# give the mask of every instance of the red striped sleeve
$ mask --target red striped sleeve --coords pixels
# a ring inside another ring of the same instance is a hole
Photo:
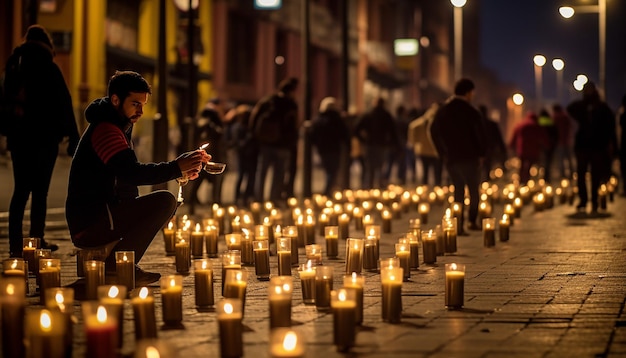
[[[111,158],[113,156],[121,151],[130,148],[123,133],[118,127],[110,123],[105,122],[96,127],[92,135],[92,144],[95,151],[99,158],[106,164]]]

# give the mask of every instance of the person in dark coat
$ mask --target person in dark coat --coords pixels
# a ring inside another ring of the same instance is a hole
[[[361,187],[366,189],[379,188],[387,183],[384,182],[383,171],[383,167],[390,151],[395,150],[399,147],[400,143],[394,120],[392,116],[385,108],[385,100],[382,98],[377,98],[374,106],[369,112],[365,113],[356,125],[354,129],[353,135],[357,137],[362,147],[364,154],[365,177]]]
[[[577,210],[585,212],[588,201],[588,193],[586,179],[586,173],[590,169],[591,177],[591,198],[592,214],[598,211],[598,190],[601,184],[607,182],[610,176],[610,166],[612,158],[617,152],[616,124],[614,114],[608,105],[601,98],[595,86],[591,81],[583,86],[583,98],[568,105],[566,110],[578,126],[575,136],[574,148],[577,166],[577,177],[578,193],[580,201],[577,206]]]
[[[489,117],[488,111],[486,105],[482,105],[478,107],[483,117],[487,141],[485,161],[482,168],[481,181],[490,181],[490,172],[494,165],[498,165],[503,169],[507,154],[507,149],[499,126],[497,122]]]
[[[40,238],[41,247],[57,250],[58,246],[44,240],[48,190],[59,150],[59,145],[65,136],[69,138],[66,154],[73,155],[79,139],[70,93],[60,69],[54,62],[55,51],[50,37],[46,30],[37,24],[28,28],[23,44],[17,47],[7,61],[4,84],[7,112],[2,120],[8,122],[6,130],[8,148],[11,153],[14,183],[14,189],[9,208],[9,250],[12,257],[22,257],[24,212],[29,198],[31,196],[31,207],[29,237]]]
[[[454,194],[455,201],[465,206],[464,201],[465,186],[467,186],[470,200],[468,216],[469,222],[468,226],[470,230],[480,230],[481,226],[477,221],[478,215],[480,175],[480,169],[486,154],[486,137],[482,117],[479,111],[471,105],[475,87],[473,82],[468,79],[461,79],[456,83],[453,96],[437,111],[431,127],[432,138],[439,154],[444,162],[455,189]],[[459,219],[459,234],[466,235],[464,228],[464,209]]]
[[[340,159],[344,151],[346,151],[349,145],[350,137],[349,130],[340,113],[335,98],[331,97],[326,97],[320,102],[319,116],[311,123],[310,134],[311,142],[316,148],[326,175],[324,194],[328,196],[332,194],[333,185],[337,182],[340,166]]]
[[[135,251],[135,265],[139,262],[155,236],[173,216],[177,207],[177,199],[168,190],[159,190],[139,196],[138,185],[155,185],[179,178],[196,179],[204,164],[212,158],[203,150],[190,151],[169,162],[155,163],[142,163],[138,161],[130,139],[134,124],[140,119],[152,89],[145,79],[133,71],[118,71],[109,82],[107,96],[93,101],[84,112],[89,125],[82,136],[71,165],[68,184],[68,192],[65,208],[70,237],[75,246],[82,249],[105,249],[109,253],[105,260],[105,271],[115,271],[115,251]],[[135,267],[136,285],[146,285],[160,279],[160,274],[147,272]]]
[[[525,185],[530,178],[530,170],[533,165],[538,165],[540,161],[541,155],[550,144],[550,141],[546,132],[539,124],[537,114],[533,112],[528,112],[525,118],[515,126],[510,142],[509,146],[520,160],[520,184]]]

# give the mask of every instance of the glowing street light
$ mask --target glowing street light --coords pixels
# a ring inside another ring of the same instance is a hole
[[[515,93],[512,97],[513,103],[518,106],[522,105],[524,102],[524,97],[523,95],[519,93]]]
[[[463,38],[463,30],[462,25],[463,21],[463,13],[462,9],[468,1],[466,0],[450,0],[452,5],[454,6],[454,72],[455,80],[458,81],[462,76],[462,52],[463,48],[462,44]]]
[[[565,66],[565,61],[559,58],[554,58],[552,61],[552,66],[556,71],[556,102],[560,102],[562,92],[563,80],[563,70]]]
[[[535,92],[537,105],[537,109],[541,109],[543,99],[542,98],[542,69],[546,62],[546,57],[540,54],[536,54],[533,59],[534,64],[535,84],[536,88]]]

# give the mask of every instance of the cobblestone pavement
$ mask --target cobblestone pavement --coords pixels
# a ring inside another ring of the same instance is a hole
[[[403,357],[621,357],[626,355],[626,222],[622,213],[626,212],[626,199],[617,196],[608,206],[608,212],[594,215],[576,213],[573,206],[558,204],[552,209],[536,213],[531,206],[525,206],[511,230],[509,243],[497,242],[494,247],[484,248],[482,232],[471,230],[469,236],[458,237],[458,253],[438,257],[435,265],[421,265],[402,286],[402,318],[399,324],[385,323],[381,317],[381,286],[379,273],[365,273],[364,323],[357,330],[356,344],[349,353],[339,353],[333,343],[333,322],[331,314],[302,303],[299,279],[295,270],[292,314],[293,328],[305,336],[307,356]],[[215,312],[200,312],[194,306],[193,275],[184,276],[183,303],[183,329],[159,329],[158,336],[171,350],[173,356],[189,358],[219,356],[219,335]],[[243,341],[245,357],[268,357],[269,327],[267,293],[268,282],[256,281],[253,267],[247,267],[250,273],[246,301]],[[75,267],[76,258],[64,222],[62,209],[50,209],[47,239],[61,246],[54,256],[62,259],[62,284],[79,288]],[[444,306],[444,264],[452,262],[466,264],[465,307],[459,310],[447,310]],[[141,263],[144,269],[165,274],[175,274],[174,257],[164,255],[164,240],[159,233]],[[393,220],[391,233],[381,235],[381,258],[392,257],[395,239],[407,231],[409,218],[418,217],[414,212]],[[132,309],[127,299],[124,314],[124,338],[122,355],[132,357],[135,347]],[[78,322],[75,327],[74,357],[84,356],[85,340],[79,301],[74,307]],[[334,270],[334,288],[340,288],[346,260],[325,260]],[[0,256],[7,257],[6,228],[6,212],[0,215]],[[433,228],[441,218],[443,208],[435,205],[424,228]],[[152,284],[155,291],[157,324],[163,324],[158,284]],[[216,298],[221,286],[220,261],[214,258]],[[270,258],[272,274],[277,272],[276,256]],[[502,204],[495,204],[494,217],[502,214]],[[38,298],[28,298],[30,306],[38,306]],[[351,226],[351,237],[364,236]],[[345,249],[340,245],[340,258],[345,257]],[[304,260],[304,250],[300,250],[300,262]],[[221,239],[220,252],[226,247]],[[318,244],[324,239],[317,236]]]

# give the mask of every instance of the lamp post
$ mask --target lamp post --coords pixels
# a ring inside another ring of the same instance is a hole
[[[559,8],[559,12],[561,16],[567,19],[571,18],[576,12],[585,13],[598,13],[599,43],[599,87],[606,99],[607,96],[606,89],[606,9],[606,0],[598,0],[598,5],[565,6]]]
[[[458,81],[462,76],[462,60],[463,43],[462,45],[463,37],[463,14],[462,7],[466,4],[467,0],[450,0],[454,8],[454,75],[455,81]]]
[[[563,71],[565,64],[563,60],[559,58],[556,58],[552,60],[552,65],[553,67],[556,71],[556,98],[555,98],[557,103],[560,103],[562,93],[563,75]]]
[[[535,90],[536,100],[537,104],[536,105],[538,110],[541,109],[543,99],[542,88],[542,69],[546,62],[546,57],[540,54],[536,54],[533,59],[534,64],[535,82],[535,86],[536,86]]]

